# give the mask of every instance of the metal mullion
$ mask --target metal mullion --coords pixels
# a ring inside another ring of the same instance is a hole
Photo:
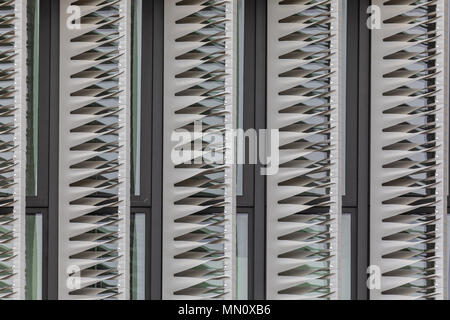
[[[48,124],[49,128],[49,144],[52,148],[49,151],[49,167],[48,178],[49,182],[48,195],[48,210],[46,227],[47,227],[48,246],[47,263],[47,300],[58,300],[58,195],[59,191],[58,187],[59,183],[58,173],[59,153],[59,18],[59,1],[41,0],[41,11],[50,23],[46,27],[48,30],[42,30],[43,34],[46,31],[50,35],[49,44],[49,53],[47,56],[49,67],[49,120]]]
[[[151,194],[152,213],[151,218],[151,236],[147,245],[151,247],[151,255],[150,280],[151,286],[150,295],[146,297],[155,300],[161,300],[162,296],[162,199],[163,169],[163,101],[164,97],[163,88],[164,44],[164,0],[147,0],[143,2],[143,29],[152,28],[152,41],[143,41],[143,48],[144,52],[152,52],[151,59],[152,70],[144,69],[143,74],[148,74],[152,79],[152,156],[151,163],[152,169]]]
[[[259,164],[254,167],[255,171],[254,210],[254,217],[253,221],[254,227],[254,263],[253,292],[255,300],[264,300],[266,297],[266,177],[260,174],[261,170],[263,166]],[[266,49],[267,45],[267,0],[256,0],[255,5],[256,24],[255,31],[256,36],[255,45],[255,129],[263,129],[267,128],[266,117],[266,67],[267,53]]]
[[[249,129],[257,129],[255,125],[256,112],[255,99],[255,85],[256,67],[255,63],[256,47],[256,2],[255,0],[245,0],[244,7],[244,57],[238,57],[244,59],[243,90],[243,128],[244,132]],[[242,172],[243,170],[243,195],[237,197],[237,205],[241,207],[244,206],[252,207],[254,204],[254,190],[255,186],[254,181],[255,173],[254,169],[256,165],[248,164],[241,164],[243,167]],[[252,151],[250,147],[247,149],[244,142],[243,147],[245,151]]]
[[[357,179],[358,157],[357,152],[358,134],[358,95],[354,93],[358,91],[358,69],[353,62],[358,60],[358,28],[359,14],[358,10],[359,6],[359,0],[347,0],[347,37],[346,74],[346,115],[345,128],[346,132],[345,137],[345,194],[342,201],[343,206],[357,206],[357,197],[358,189]]]
[[[357,152],[358,156],[358,188],[357,203],[358,207],[357,216],[357,239],[358,243],[357,254],[357,300],[368,300],[368,289],[366,284],[367,276],[367,268],[369,264],[369,203],[370,181],[370,64],[370,50],[371,46],[370,39],[371,30],[367,28],[366,22],[367,16],[367,8],[371,5],[371,0],[356,1],[359,5],[358,34],[358,129],[358,148]]]

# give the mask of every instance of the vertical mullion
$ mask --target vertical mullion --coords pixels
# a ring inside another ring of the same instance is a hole
[[[358,61],[359,27],[359,0],[347,0],[347,38],[346,63],[346,101],[345,105],[346,111],[345,131],[346,129],[345,140],[345,148],[346,152],[345,157],[345,194],[343,197],[343,207],[357,207],[357,202],[358,186],[357,182],[358,166],[358,155],[357,151],[358,137],[358,82],[358,65],[352,62]]]
[[[257,34],[255,29],[256,25],[256,0],[244,0],[244,43],[243,56],[239,56],[238,59],[243,59],[243,96],[243,131],[255,129],[255,57],[255,41]],[[254,207],[254,165],[248,164],[237,164],[242,166],[242,184],[243,194],[237,197],[237,206],[241,206]],[[245,141],[242,141],[242,152],[247,156],[245,151],[253,152],[252,146],[249,145],[249,149],[246,148]]]
[[[50,26],[51,24],[49,0],[39,0],[39,60],[38,73],[39,77],[38,90],[38,155],[37,188],[37,203],[33,204],[34,206],[49,207],[49,171],[50,167],[49,156],[50,150],[49,137],[50,125],[49,127],[50,113],[50,72],[51,66],[49,61],[51,46],[51,37]]]
[[[163,84],[164,38],[164,0],[154,0],[150,1],[144,0],[143,4],[143,27],[148,25],[151,21],[152,25],[151,27],[153,37],[151,42],[143,41],[143,50],[146,52],[152,51],[151,65],[152,69],[143,72],[144,78],[148,75],[152,80],[151,84],[152,92],[152,102],[151,106],[152,114],[152,158],[151,162],[152,170],[151,193],[151,238],[149,237],[151,243],[147,242],[147,246],[151,246],[150,289],[150,299],[159,301],[162,297],[162,230],[164,226],[162,222],[162,196],[163,174],[163,120],[164,110],[163,106],[164,100]],[[146,19],[144,18],[147,14],[151,16]]]
[[[254,212],[253,216],[254,230],[253,234],[254,238],[254,262],[253,289],[254,299],[263,301],[266,297],[266,177],[260,173],[264,166],[259,162],[254,168]],[[255,42],[255,89],[254,93],[255,123],[255,130],[267,129],[266,118],[266,61],[267,39],[267,0],[255,0],[255,33],[256,37]]]
[[[359,140],[358,127],[358,111],[359,105],[358,96],[359,84],[358,63],[354,64],[353,61],[358,61],[359,57],[359,7],[359,0],[347,0],[347,29],[346,84],[346,115],[345,128],[346,132],[345,139],[346,152],[345,159],[345,163],[346,167],[345,172],[345,194],[343,198],[343,212],[350,212],[352,216],[351,239],[352,239],[351,258],[352,263],[351,284],[351,294],[352,300],[356,300],[358,296],[358,270],[360,270],[358,262],[358,248],[361,244],[358,240],[358,161],[358,144]],[[366,182],[367,186],[369,182]]]
[[[148,204],[149,210],[145,211],[149,214],[145,219],[147,237],[145,239],[146,244],[145,273],[146,284],[145,285],[145,296],[147,300],[151,300],[151,293],[153,285],[152,272],[152,261],[157,264],[159,259],[153,261],[151,256],[153,252],[153,232],[156,232],[153,225],[152,211],[149,206],[152,202],[152,193],[151,193],[153,177],[152,173],[153,159],[153,150],[154,144],[152,143],[155,139],[153,129],[153,118],[152,114],[155,107],[153,103],[154,96],[153,89],[153,59],[154,23],[154,0],[142,1],[142,23],[140,32],[141,50],[141,57],[152,57],[148,59],[141,58],[141,78],[137,81],[142,81],[141,86],[141,137],[140,141],[141,147],[141,193],[139,197],[139,203]],[[132,207],[136,205],[132,198]]]
[[[370,0],[359,1],[359,22],[358,26],[359,42],[358,73],[358,167],[358,190],[357,233],[358,241],[357,264],[358,289],[357,296],[358,300],[366,300],[368,297],[368,289],[366,284],[367,276],[367,268],[369,264],[369,199],[370,177],[369,173],[370,145],[370,77],[370,29],[368,29],[366,24],[367,16],[367,9],[370,4]]]
[[[49,145],[53,147],[48,149],[49,155],[49,163],[54,164],[49,167],[48,177],[49,181],[49,202],[48,217],[47,221],[48,225],[48,254],[47,259],[48,263],[47,274],[47,299],[54,300],[58,300],[58,220],[58,194],[59,190],[58,169],[57,163],[59,162],[59,18],[59,9],[60,1],[45,0],[41,1],[42,14],[51,22],[45,27],[49,27],[48,33],[50,37],[48,45],[51,50],[47,56],[50,70],[49,89],[49,108],[50,112],[49,119]]]

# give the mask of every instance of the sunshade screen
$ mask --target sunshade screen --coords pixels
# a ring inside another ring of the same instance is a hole
[[[129,94],[130,11],[129,0],[61,0],[60,5],[60,119],[59,172],[59,299],[127,299],[129,295],[129,137],[129,115],[130,111]]]
[[[372,269],[371,286],[371,299],[443,299],[446,295],[446,278],[445,225],[447,186],[447,171],[444,161],[447,157],[446,146],[447,111],[444,103],[446,87],[445,69],[447,65],[445,55],[446,1],[376,0],[371,2],[381,15],[381,28],[372,30],[371,135],[371,215],[370,233],[371,237],[370,253]],[[382,277],[376,280],[378,268]]]
[[[26,123],[27,93],[26,76],[27,72],[26,55],[27,50],[26,45],[27,38],[26,21],[26,0],[10,1],[1,0],[0,5],[0,207],[0,299],[25,299],[25,203],[26,199],[25,184],[26,176],[25,172],[26,164]]]
[[[339,267],[339,249],[340,245],[339,228],[341,210],[340,169],[340,125],[341,97],[339,87],[340,74],[339,63],[340,9],[341,1],[299,0],[269,0],[267,19],[267,127],[271,130],[279,130],[279,173],[267,176],[267,282],[266,291],[268,299],[338,299],[340,294]]]
[[[164,14],[165,25],[164,36],[164,171],[163,194],[163,299],[229,299],[233,297],[234,241],[233,223],[234,219],[234,174],[232,164],[234,154],[232,134],[234,97],[233,89],[234,79],[233,45],[234,1],[202,0],[166,0]],[[184,159],[173,158],[183,150],[191,150]],[[180,135],[184,132],[187,139],[180,142]]]

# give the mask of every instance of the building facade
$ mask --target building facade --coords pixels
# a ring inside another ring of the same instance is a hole
[[[196,299],[283,300],[447,299],[448,281],[447,203],[448,189],[448,3],[444,0],[310,0],[0,0],[0,81],[1,161],[0,256],[0,299],[123,300],[192,300]]]

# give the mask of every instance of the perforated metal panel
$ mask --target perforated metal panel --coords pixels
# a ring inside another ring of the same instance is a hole
[[[26,124],[27,92],[26,78],[27,74],[26,53],[27,34],[26,23],[27,14],[26,9],[26,1],[19,0],[15,1],[1,1],[0,2],[0,208],[0,299],[25,299],[25,208],[26,194],[25,190],[26,176],[25,172],[26,164]]]
[[[447,172],[444,160],[447,156],[446,145],[447,107],[444,103],[447,89],[445,73],[447,62],[445,50],[446,1],[405,0],[372,1],[381,14],[381,29],[372,29],[371,156],[371,239],[370,252],[373,275],[377,276],[376,267],[381,271],[381,280],[377,288],[377,279],[372,278],[371,299],[443,299],[446,295],[446,276],[445,227],[447,184]]]
[[[339,61],[340,1],[268,0],[267,28],[268,36],[267,51],[267,129],[279,130],[279,149],[280,167],[278,173],[267,177],[267,299],[338,299],[340,294],[339,267],[339,251],[340,244],[339,227],[341,210],[340,165],[340,111],[341,106],[339,85],[340,79]]]
[[[230,134],[234,124],[233,117],[234,95],[233,89],[234,77],[233,47],[234,1],[200,0],[165,0],[164,95],[164,171],[163,194],[163,299],[229,299],[233,297],[234,222],[234,171],[231,163],[234,157],[233,138]],[[190,150],[183,159],[175,159],[182,150]]]
[[[127,299],[129,295],[129,160],[130,155],[129,136],[129,59],[130,13],[129,0],[61,0],[60,5],[60,86],[59,202],[59,299]]]

